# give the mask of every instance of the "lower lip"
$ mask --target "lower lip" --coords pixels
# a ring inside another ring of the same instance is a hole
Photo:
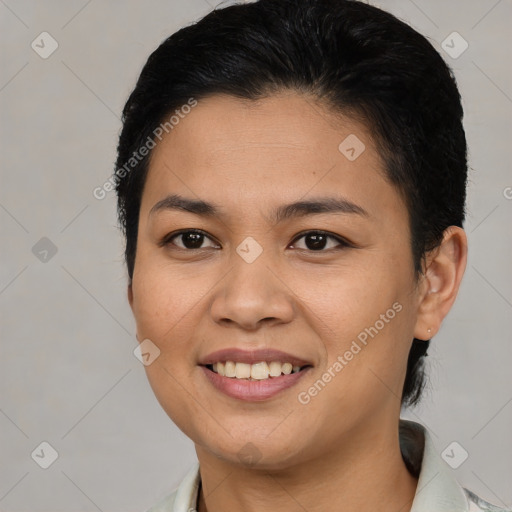
[[[213,385],[217,389],[230,397],[246,401],[262,401],[270,398],[276,395],[280,392],[293,386],[312,368],[310,367],[298,372],[262,380],[256,380],[252,381],[221,376],[205,367],[201,366],[204,373],[207,378]]]

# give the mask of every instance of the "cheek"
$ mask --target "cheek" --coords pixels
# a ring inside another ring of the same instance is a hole
[[[412,277],[398,273],[394,263],[381,259],[363,267],[339,272],[336,278],[317,281],[311,279],[307,281],[316,284],[310,288],[303,282],[304,287],[296,293],[303,298],[313,315],[309,315],[316,323],[315,330],[320,333],[325,355],[322,368],[336,374],[336,384],[329,386],[340,404],[350,399],[349,396],[367,397],[370,401],[377,396],[390,395],[389,388],[399,395],[401,391],[401,383],[406,366],[408,351],[414,325],[414,313],[411,303],[411,293]],[[348,397],[340,401],[339,396]]]
[[[159,355],[150,365],[144,367],[148,381],[159,403],[176,425],[183,430],[189,430],[190,418],[199,415],[202,411],[193,411],[194,405],[183,390],[191,378],[190,372],[195,368],[194,352],[190,350],[192,337],[197,321],[193,316],[194,305],[198,305],[198,299],[191,286],[179,279],[172,273],[147,264],[141,259],[132,280],[133,292],[133,312],[136,322],[139,341],[148,339],[158,347]]]
[[[201,291],[205,288],[204,284],[197,287],[185,277],[174,271],[148,259],[141,258],[137,263],[132,281],[133,295],[133,310],[140,336],[154,338],[155,342],[162,342],[186,324],[187,316],[201,298]]]
[[[207,415],[208,408],[201,398],[191,399],[189,380],[190,376],[186,374],[182,365],[171,366],[176,363],[164,353],[150,365],[145,367],[146,376],[156,398],[162,408],[175,425],[189,437],[197,440],[197,425],[207,424],[209,419]],[[179,359],[179,356],[174,356],[174,360]]]
[[[340,348],[350,338],[355,337],[366,328],[373,326],[379,319],[381,314],[385,315],[387,311],[391,310],[386,317],[386,332],[394,319],[404,315],[396,312],[392,307],[395,302],[404,303],[408,288],[406,279],[390,269],[385,262],[380,262],[366,260],[359,265],[352,265],[348,267],[339,267],[329,272],[323,271],[316,277],[310,273],[306,274],[304,278],[295,279],[293,291],[296,295],[314,314],[312,318],[317,319],[322,332],[326,334],[326,339],[337,338],[341,343]],[[307,314],[307,308],[304,316],[312,316]]]

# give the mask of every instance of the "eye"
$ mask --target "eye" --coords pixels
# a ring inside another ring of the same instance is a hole
[[[349,242],[338,236],[322,231],[315,230],[302,233],[297,236],[291,246],[292,248],[314,252],[326,252],[331,249],[353,247]],[[176,232],[166,236],[160,243],[161,246],[175,245],[178,249],[189,250],[199,250],[207,248],[221,248],[204,232],[197,229],[189,229]],[[303,239],[306,247],[300,247],[297,241]],[[210,240],[211,246],[203,246],[204,242]],[[332,247],[332,241],[337,242]],[[331,241],[331,247],[329,247],[329,241]]]
[[[185,230],[166,236],[160,243],[161,246],[174,245],[180,249],[189,250],[196,250],[206,248],[208,247],[201,247],[205,240],[213,241],[203,231],[196,229],[188,229],[190,230]],[[181,245],[172,241],[174,240],[179,240],[181,237]],[[214,244],[209,247],[219,248],[218,244]]]
[[[352,247],[350,243],[338,236],[322,231],[310,231],[300,234],[294,241],[292,247],[299,249],[305,249],[310,251],[323,252],[327,252],[325,249]],[[305,247],[297,247],[296,241],[304,238]],[[333,247],[327,247],[329,239],[339,242]]]

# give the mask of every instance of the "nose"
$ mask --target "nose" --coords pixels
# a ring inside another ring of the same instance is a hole
[[[214,321],[225,326],[237,326],[246,330],[256,330],[265,324],[284,324],[290,322],[294,316],[293,299],[293,293],[283,280],[278,277],[276,269],[272,265],[264,256],[265,251],[258,259],[251,263],[245,261],[236,254],[234,255],[231,270],[221,282],[221,286],[217,289],[211,307],[211,316]]]

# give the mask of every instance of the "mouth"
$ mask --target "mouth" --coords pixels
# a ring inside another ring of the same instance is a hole
[[[268,400],[294,386],[314,367],[309,364],[301,366],[294,366],[290,363],[277,361],[262,361],[252,364],[229,361],[205,364],[199,366],[208,383],[212,386],[211,389],[227,397],[247,402],[259,402]]]
[[[262,361],[252,364],[227,360],[205,365],[201,365],[211,372],[230,379],[250,381],[262,381],[279,378],[283,376],[298,373],[312,367],[312,365],[294,365],[290,362],[272,361]]]
[[[263,348],[251,350],[243,350],[237,347],[215,351],[197,362],[208,382],[212,385],[212,389],[232,398],[245,401],[261,401],[269,399],[293,386],[313,369],[313,364],[309,361],[279,350],[268,348]]]

